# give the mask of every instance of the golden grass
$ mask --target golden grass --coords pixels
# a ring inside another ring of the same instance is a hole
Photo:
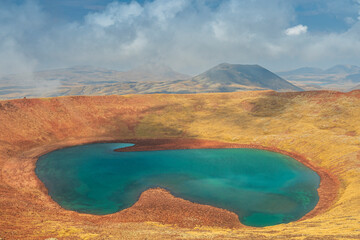
[[[53,237],[60,239],[259,239],[360,239],[360,91],[344,94],[333,92],[276,93],[269,91],[259,92],[224,93],[189,95],[146,95],[83,97],[66,97],[43,99],[25,99],[0,102],[0,238],[11,239],[42,239]],[[56,214],[49,216],[40,212],[42,199],[46,198],[36,182],[24,179],[20,183],[18,177],[24,172],[33,171],[33,165],[27,164],[34,149],[64,141],[85,142],[89,139],[164,138],[199,138],[246,144],[256,144],[296,153],[304,156],[314,165],[325,168],[340,180],[340,188],[338,197],[330,209],[319,215],[302,221],[262,228],[228,229],[202,227],[187,229],[154,223],[114,223],[107,225],[98,225],[88,222],[77,222],[68,217],[63,219]],[[11,168],[20,162],[24,167],[20,169]]]

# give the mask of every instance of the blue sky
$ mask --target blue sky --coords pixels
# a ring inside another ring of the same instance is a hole
[[[305,66],[326,68],[339,63],[360,65],[360,0],[181,0],[124,1],[104,0],[0,0],[0,77],[7,74],[78,65],[90,65],[125,70],[150,62],[166,64],[179,71],[190,74],[198,73],[222,62],[249,64],[259,64],[274,71],[285,70]]]
[[[291,1],[290,5],[293,7],[295,15],[294,23],[297,23],[307,25],[311,31],[322,32],[329,32],[333,31],[338,32],[346,31],[352,25],[348,22],[350,18],[354,20],[357,18],[359,13],[357,1],[351,0],[338,0],[334,1],[330,0],[305,0]],[[84,17],[89,13],[104,10],[108,4],[113,2],[113,0],[39,0],[39,2],[43,7],[54,19],[70,21],[82,21]],[[217,0],[209,0],[204,2],[213,9],[222,4]],[[151,1],[139,0],[138,3],[143,4],[146,2],[153,2]],[[119,2],[128,3],[132,2],[130,0],[117,1]],[[17,2],[19,3],[23,2],[23,0]]]

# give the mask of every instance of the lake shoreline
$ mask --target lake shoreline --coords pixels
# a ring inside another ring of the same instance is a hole
[[[35,172],[36,162],[40,156],[52,151],[68,147],[79,145],[95,143],[132,143],[136,145],[113,150],[120,152],[147,151],[169,150],[182,149],[205,149],[228,148],[247,148],[265,150],[280,153],[291,157],[295,159],[316,172],[320,177],[320,185],[318,189],[319,200],[314,209],[295,222],[311,218],[327,210],[336,198],[338,193],[339,183],[337,179],[323,168],[317,167],[310,163],[304,156],[272,147],[266,147],[254,144],[248,144],[228,143],[214,140],[194,139],[115,139],[102,138],[104,139],[87,139],[68,141],[58,144],[50,146],[44,146],[32,154],[34,158],[32,175],[33,174],[42,192],[47,195],[48,201],[62,210],[70,213],[76,217],[81,217],[85,216],[97,222],[109,221],[120,222],[143,222],[150,221],[159,222],[163,224],[174,224],[181,227],[212,226],[230,228],[255,228],[241,224],[236,214],[230,211],[207,205],[198,204],[173,196],[169,191],[160,188],[150,189],[143,192],[136,203],[132,206],[128,208],[112,214],[101,216],[79,213],[64,209],[59,205],[48,195],[48,191]],[[186,215],[190,216],[194,215],[199,221],[195,222],[188,222],[183,216],[183,208],[187,209]],[[166,210],[160,203],[171,208]]]
[[[330,207],[337,196],[340,182],[332,174],[323,168],[313,165],[305,156],[276,148],[274,147],[270,147],[254,144],[249,144],[229,143],[211,140],[193,139],[127,139],[125,142],[133,143],[133,146],[123,148],[115,149],[115,151],[122,152],[148,151],[169,150],[192,149],[206,149],[229,148],[244,148],[265,150],[280,153],[288,156],[296,160],[316,172],[320,177],[320,185],[318,189],[319,200],[315,208],[298,220],[296,221],[301,221],[315,216],[325,211]]]

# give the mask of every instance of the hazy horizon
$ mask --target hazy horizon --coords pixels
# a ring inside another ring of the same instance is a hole
[[[0,76],[0,80],[5,77],[5,78],[10,77],[16,75],[22,76],[33,77],[33,73],[49,72],[60,70],[65,70],[77,68],[93,68],[94,70],[99,69],[114,71],[119,72],[128,72],[135,71],[148,70],[150,66],[155,66],[153,73],[162,73],[160,68],[156,69],[156,67],[168,67],[175,72],[186,75],[190,77],[194,77],[207,71],[217,66],[222,64],[241,65],[258,65],[260,64],[255,63],[251,64],[247,63],[242,64],[238,63],[234,63],[224,62],[211,66],[203,71],[194,73],[192,74],[188,74],[181,72],[169,65],[163,64],[153,63],[149,62],[149,63],[142,64],[128,69],[122,69],[120,70],[108,67],[101,67],[93,65],[77,65],[62,67],[54,67],[50,68],[38,69],[33,72],[23,72],[13,73],[2,76]],[[299,66],[295,68],[285,69],[281,71],[275,71],[269,68],[260,65],[266,69],[276,74],[278,74],[295,71],[297,70],[311,68],[319,69],[325,71],[338,66],[349,66],[360,67],[360,66],[349,64],[339,64],[341,63],[321,68],[322,67],[304,66]]]

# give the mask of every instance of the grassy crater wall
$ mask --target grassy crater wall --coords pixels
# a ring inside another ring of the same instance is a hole
[[[36,239],[50,237],[69,239],[118,239],[123,236],[132,239],[148,236],[155,238],[217,238],[221,239],[232,238],[257,239],[268,238],[293,239],[330,238],[360,238],[359,226],[360,220],[360,180],[359,175],[360,163],[360,91],[345,93],[323,91],[317,92],[279,93],[266,91],[254,92],[181,95],[154,95],[100,96],[92,97],[80,96],[38,99],[20,99],[0,102],[0,238],[11,239]],[[41,185],[33,179],[22,177],[34,170],[34,158],[38,152],[49,150],[64,143],[69,144],[77,144],[92,141],[127,139],[131,138],[184,138],[205,139],[244,144],[255,144],[267,147],[273,147],[305,156],[313,165],[322,167],[337,177],[340,182],[340,188],[337,198],[330,208],[323,213],[303,221],[259,229],[248,228],[244,230],[227,230],[212,228],[187,229],[153,223],[127,223],[99,224],[85,217],[80,220],[72,212],[63,217],[59,217],[62,210],[49,208],[47,213],[41,203],[46,197]]]

